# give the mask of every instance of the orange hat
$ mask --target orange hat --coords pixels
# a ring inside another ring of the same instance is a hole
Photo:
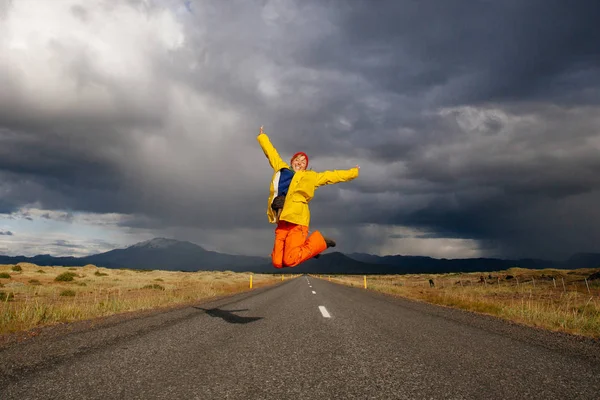
[[[308,167],[309,158],[308,157],[305,152],[296,152],[292,157],[290,163],[291,164],[295,158],[301,155],[303,155],[306,159],[306,167]]]

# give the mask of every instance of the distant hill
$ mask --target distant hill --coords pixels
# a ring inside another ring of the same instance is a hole
[[[531,269],[554,268],[568,268],[562,263],[558,263],[551,261],[532,259],[510,260],[491,258],[449,259],[437,259],[429,257],[419,256],[405,256],[401,255],[379,256],[361,253],[350,253],[348,257],[365,263],[383,265],[391,267],[391,270],[399,272],[386,272],[389,273],[418,273],[422,272],[433,273],[464,272],[470,272],[483,271],[481,272],[504,270],[513,267],[518,267]],[[585,268],[580,266],[575,266],[571,268]],[[580,264],[574,263],[571,265],[578,265]]]
[[[571,269],[582,268],[600,268],[600,254],[596,253],[579,253],[572,256],[563,263],[565,268]]]
[[[216,270],[247,271],[252,270],[256,267],[270,263],[270,259],[263,257],[257,257],[225,254],[206,250],[200,246],[190,242],[161,238],[157,238],[135,244],[124,249],[117,249],[102,253],[84,257],[53,257],[49,255],[41,255],[32,257],[16,256],[18,257],[0,256],[0,263],[9,264],[15,264],[19,262],[29,262],[39,265],[58,266],[56,265],[80,266],[91,264],[108,268],[119,269],[123,268],[136,269],[154,269],[178,271]]]
[[[269,259],[261,257],[256,257],[225,254],[207,250],[191,242],[160,238],[156,238],[145,242],[141,242],[124,249],[118,249],[95,255],[84,257],[86,263],[104,266],[110,268],[155,269],[191,271],[204,270],[220,270],[245,271],[259,265],[267,263]]]
[[[373,274],[379,274],[384,272],[388,267],[384,265],[379,265],[371,263],[362,262],[351,258],[339,252],[323,253],[318,259],[311,259],[302,264],[291,269],[283,269],[284,272],[305,273],[340,274],[362,274],[366,273]]]
[[[16,264],[22,262],[32,263],[37,265],[44,266],[81,266],[86,264],[81,264],[81,259],[74,257],[55,257],[50,255],[44,254],[46,255],[37,255],[32,257],[20,256],[10,256],[0,255],[0,264]]]
[[[429,257],[394,255],[380,257],[375,255],[360,253],[345,254],[338,252],[324,253],[317,259],[312,259],[292,269],[277,269],[272,266],[269,257],[233,255],[210,251],[190,242],[161,238],[156,238],[148,241],[138,243],[123,249],[117,249],[102,253],[84,257],[54,257],[50,255],[39,255],[32,257],[17,256],[13,257],[0,255],[0,264],[15,264],[21,262],[28,262],[40,265],[57,266],[80,266],[91,264],[109,268],[154,269],[177,271],[228,270],[237,272],[248,271],[260,273],[277,273],[372,274],[439,273],[458,272],[487,272],[503,270],[513,267],[519,267],[531,269],[552,268],[570,269],[583,268],[600,268],[600,253],[584,253],[576,254],[563,262],[557,262],[535,259],[508,260],[491,258],[451,259],[437,259]]]

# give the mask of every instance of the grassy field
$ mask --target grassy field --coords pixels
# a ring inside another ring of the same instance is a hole
[[[252,274],[253,288],[274,284],[282,280],[282,275],[277,275],[224,272],[187,272],[120,270],[101,268],[91,265],[80,267],[42,267],[32,264],[20,263],[16,265],[0,265],[0,334],[27,330],[36,327],[106,316],[119,313],[144,310],[194,302],[220,296],[249,290],[250,277]]]
[[[533,270],[516,268],[492,273],[462,273],[419,275],[396,275],[366,276],[368,289],[411,299],[488,314],[532,326],[596,338],[600,338],[600,269],[559,270],[555,269]],[[356,287],[364,287],[364,276],[318,276],[332,281]],[[430,278],[434,286],[429,283]]]
[[[106,316],[119,313],[152,309],[190,303],[215,297],[249,290],[249,281],[252,274],[254,288],[281,282],[282,276],[227,272],[186,272],[123,270],[104,269],[91,265],[83,267],[41,267],[33,264],[21,263],[16,265],[0,265],[0,334],[21,331],[42,326]],[[492,315],[533,326],[596,338],[600,338],[600,276],[600,269],[558,270],[553,269],[533,270],[516,268],[492,273],[469,273],[367,276],[367,289],[403,297]],[[364,276],[338,276],[319,276],[330,281],[363,288]]]

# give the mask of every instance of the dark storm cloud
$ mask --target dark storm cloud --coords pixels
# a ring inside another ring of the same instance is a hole
[[[14,235],[12,231],[0,231],[0,235],[5,236],[12,236]]]
[[[45,213],[40,216],[40,218],[50,220],[54,220],[68,223],[73,222],[74,218],[74,214],[67,212],[57,213],[49,214],[51,213]]]
[[[11,202],[9,202],[4,199],[0,198],[0,214],[9,214],[17,210],[18,208],[16,205]]]
[[[437,87],[443,88],[440,99],[446,104],[462,104],[475,101],[485,102],[508,99],[520,101],[542,96],[545,101],[550,94],[555,101],[568,101],[572,92],[580,92],[591,83],[597,84],[599,77],[592,71],[598,71],[600,30],[595,26],[600,13],[600,4],[591,0],[570,4],[557,0],[526,1],[510,0],[501,2],[485,1],[458,1],[441,3],[436,1],[395,1],[379,2],[376,8],[369,0],[335,4],[343,11],[339,13],[340,34],[324,44],[311,48],[307,56],[315,65],[354,70],[362,75],[367,74],[384,90],[391,90],[401,95],[411,94],[419,97]]]
[[[61,35],[24,46],[19,42],[35,36],[24,32],[0,42],[0,49],[11,55],[0,67],[0,213],[34,203],[45,209],[130,214],[119,225],[139,229],[264,229],[266,225],[265,208],[271,171],[254,137],[262,123],[285,161],[298,150],[307,152],[314,170],[346,169],[361,164],[361,177],[353,182],[319,189],[311,208],[314,225],[339,231],[341,243],[367,244],[374,249],[388,239],[403,240],[411,235],[386,230],[393,225],[417,229],[417,239],[471,238],[494,255],[564,256],[579,250],[592,250],[600,235],[594,205],[600,190],[598,119],[600,47],[600,4],[592,1],[482,1],[428,1],[330,1],[200,2],[149,2],[105,3],[83,2],[45,19],[61,18],[67,32],[87,32],[90,36]],[[27,26],[29,11],[0,1],[0,13],[15,33]],[[103,19],[118,21],[110,31],[100,29]],[[359,232],[361,226],[381,227],[381,234],[369,229]]]

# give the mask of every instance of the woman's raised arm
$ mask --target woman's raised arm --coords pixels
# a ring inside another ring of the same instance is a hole
[[[289,168],[289,165],[284,162],[273,145],[271,143],[268,137],[263,131],[263,127],[261,125],[259,135],[256,137],[262,149],[270,164],[274,171],[278,171],[283,168]]]

